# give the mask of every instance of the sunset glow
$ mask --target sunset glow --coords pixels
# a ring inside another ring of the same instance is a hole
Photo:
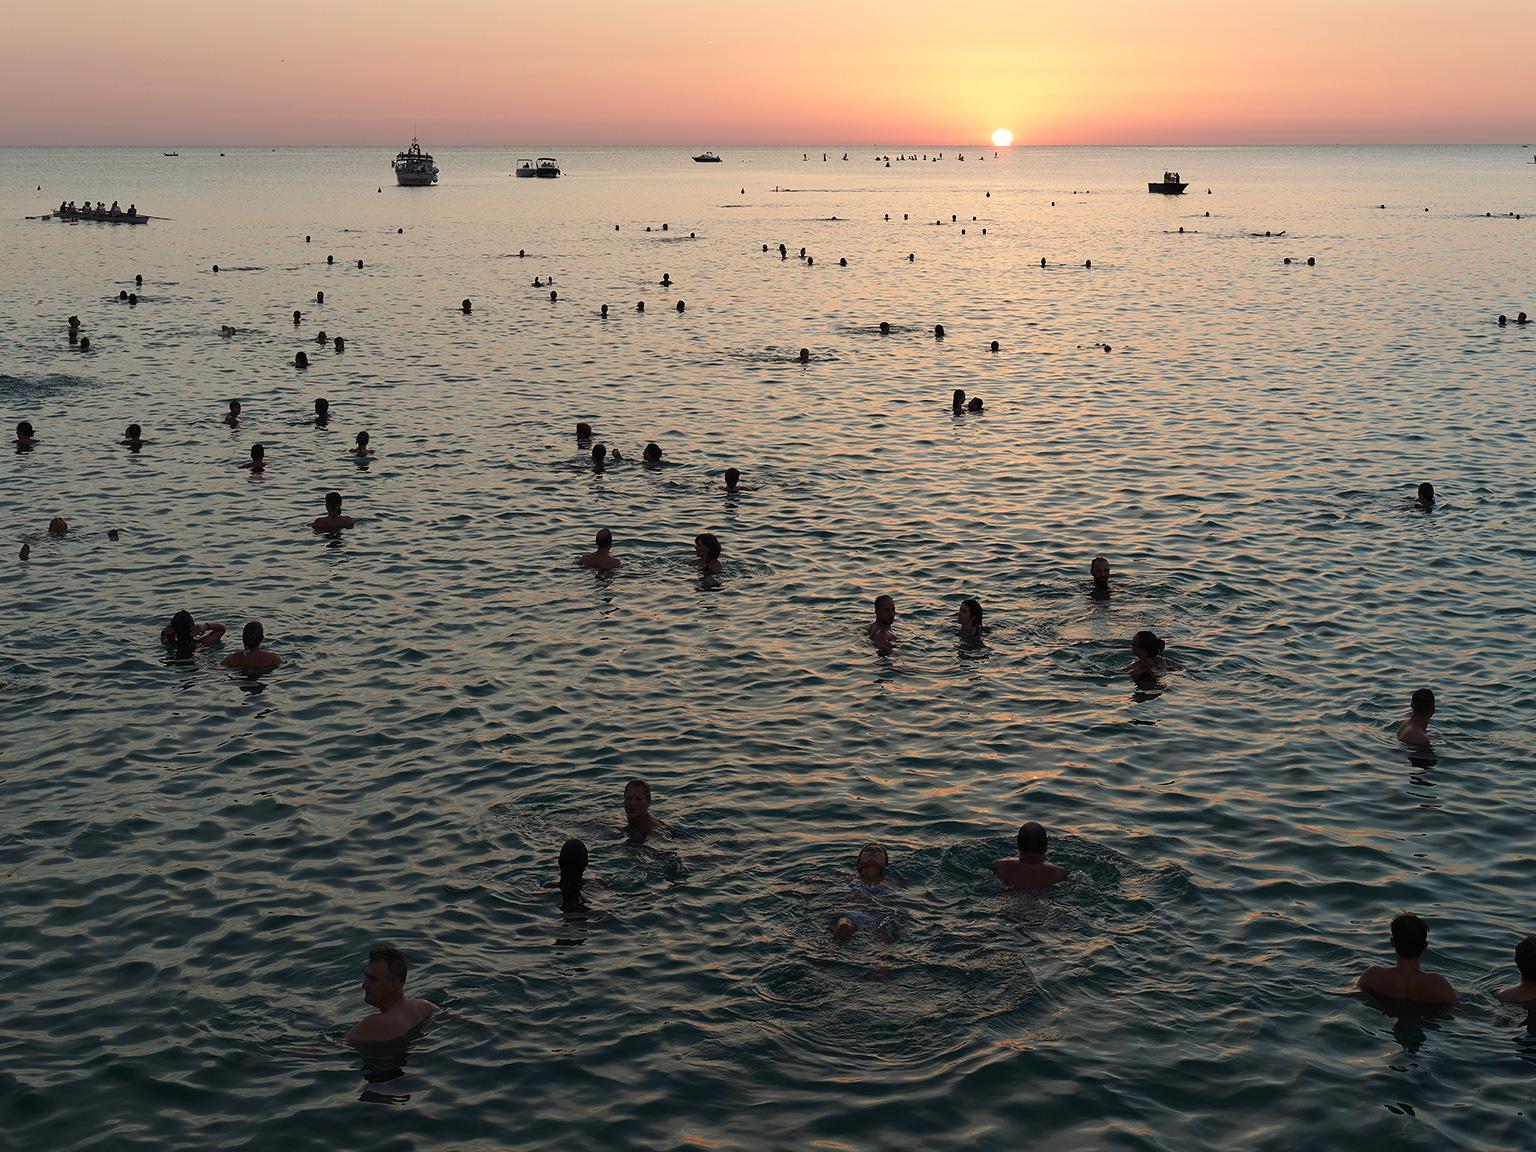
[[[1011,146],[1014,138],[1012,132],[1005,128],[999,128],[992,133],[991,140],[994,147],[1003,148]]]

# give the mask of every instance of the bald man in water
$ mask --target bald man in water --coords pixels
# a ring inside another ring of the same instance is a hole
[[[1019,828],[1016,840],[1019,855],[1017,859],[1007,858],[996,861],[991,865],[991,870],[1013,889],[1022,891],[1044,889],[1068,879],[1070,875],[1066,869],[1044,860],[1048,849],[1048,834],[1039,823],[1029,822]]]
[[[597,533],[595,538],[596,550],[580,558],[579,565],[604,571],[618,569],[623,562],[610,554],[613,538],[610,529],[604,528]]]
[[[364,971],[362,986],[365,1002],[378,1009],[377,1013],[362,1020],[349,1031],[345,1039],[351,1044],[382,1043],[398,1040],[419,1027],[437,1010],[435,1005],[425,1000],[408,997],[403,992],[408,970],[404,956],[399,950],[386,945],[371,949]]]

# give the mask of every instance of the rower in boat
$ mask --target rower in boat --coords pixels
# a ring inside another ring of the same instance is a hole
[[[131,218],[137,218],[136,206],[131,203],[127,212],[127,216]]]
[[[114,200],[110,209],[110,214],[114,217],[120,217],[122,214],[118,201]]]

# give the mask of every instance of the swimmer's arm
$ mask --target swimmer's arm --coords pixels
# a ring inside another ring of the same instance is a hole
[[[220,642],[227,630],[226,625],[220,622],[212,622],[205,625],[206,630],[199,642],[204,646],[211,646]]]
[[[1381,985],[1380,975],[1382,971],[1378,966],[1371,966],[1357,979],[1357,987],[1362,991],[1378,993]]]

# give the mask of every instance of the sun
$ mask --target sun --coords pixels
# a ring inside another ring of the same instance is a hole
[[[991,138],[992,144],[997,147],[1009,147],[1013,141],[1013,134],[1007,128],[999,128],[993,132]]]

